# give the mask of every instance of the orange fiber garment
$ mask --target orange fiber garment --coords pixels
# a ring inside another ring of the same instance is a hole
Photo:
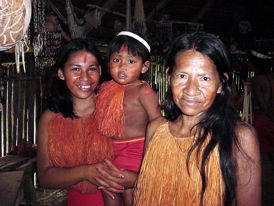
[[[58,113],[49,121],[48,136],[48,147],[49,157],[53,165],[59,167],[71,167],[79,165],[96,163],[101,162],[105,159],[113,160],[113,155],[112,142],[110,138],[105,137],[99,134],[96,126],[94,116],[93,114],[89,116],[84,120],[67,118],[64,118],[62,114]],[[89,193],[97,191],[97,186],[92,184],[87,181],[83,181],[71,187],[83,193]]]
[[[197,149],[195,149],[190,158],[189,167],[189,174],[187,169],[186,162],[188,152],[194,141],[194,137],[178,138],[175,137],[169,132],[168,123],[160,125],[156,131],[147,148],[135,189],[134,198],[134,206],[195,206],[200,206],[200,199],[202,182],[199,169],[201,154],[197,156]],[[206,164],[206,170],[207,186],[204,194],[203,205],[208,206],[218,206],[223,205],[224,188],[219,161],[218,149],[216,147],[212,152]],[[205,145],[203,145],[200,152],[203,152]]]
[[[121,136],[123,132],[124,124],[124,113],[123,108],[124,88],[126,88],[122,85],[117,84],[115,81],[112,80],[104,83],[100,86],[96,105],[95,115],[99,130],[102,134],[109,137],[116,136]]]

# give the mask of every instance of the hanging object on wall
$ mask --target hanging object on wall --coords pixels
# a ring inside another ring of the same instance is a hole
[[[18,74],[20,71],[20,57],[21,59],[22,64],[23,68],[23,71],[26,72],[25,63],[25,51],[28,51],[29,49],[27,36],[26,34],[23,40],[21,40],[15,44],[15,54],[16,70]]]
[[[261,59],[270,60],[272,59],[272,57],[258,52],[254,50],[251,50],[251,54],[256,57]]]
[[[250,22],[248,21],[240,21],[238,25],[238,29],[239,33],[244,34],[246,34],[252,31],[252,27]]]
[[[251,96],[251,92],[249,87],[251,87],[247,84],[245,84],[244,87],[244,93],[243,110],[241,120],[242,118],[242,120],[247,122],[252,125],[252,105]]]
[[[68,21],[68,25],[70,32],[71,38],[77,38],[79,37],[86,38],[88,33],[89,32],[91,28],[97,28],[100,26],[101,22],[101,15],[98,9],[95,9],[95,10],[91,12],[87,12],[82,18],[78,18],[74,10],[73,4],[72,4],[71,0],[66,0],[66,7],[65,5],[67,16]]]
[[[167,52],[168,49],[170,45],[170,43],[172,39],[173,34],[172,27],[172,22],[168,21],[163,21],[156,23],[155,27],[156,31],[155,33],[157,46],[158,53],[159,51],[161,55]]]
[[[40,73],[46,71],[45,69],[50,68],[54,63],[55,58],[61,45],[61,27],[58,19],[54,12],[47,7],[44,0],[33,0],[33,9],[34,31],[33,46],[35,61],[35,67],[40,69]]]
[[[12,47],[23,38],[27,30],[30,23],[31,17],[31,0],[0,0],[0,23],[1,21],[0,28],[0,51],[4,51],[9,49]]]
[[[172,35],[173,37],[172,30],[172,22],[161,22],[163,21],[156,23],[156,38],[158,43],[161,44],[164,42],[168,41],[169,43],[172,39]]]
[[[54,13],[46,11],[45,16],[45,28],[44,39],[46,39],[46,41],[42,43],[44,44],[43,51],[44,49],[43,55],[43,59],[42,61],[46,63],[47,66],[51,66],[54,64],[54,60],[60,48],[61,44],[61,27],[57,17]]]
[[[2,65],[0,63],[0,112],[1,112],[3,107],[3,103],[5,100],[5,94],[4,96],[5,87],[4,87],[6,79],[6,71]]]
[[[39,53],[42,51],[43,47],[43,39],[39,33],[38,35],[34,37],[33,42],[34,57],[37,58],[38,58]]]
[[[149,83],[152,88],[156,91],[160,102],[162,102],[166,94],[166,93],[168,86],[168,81],[167,76],[165,70],[164,64],[165,64],[163,60],[164,59],[163,56],[152,56],[151,58],[150,77]]]
[[[34,0],[32,1],[33,7],[33,27],[34,33],[33,42],[33,46],[35,62],[35,67],[38,68],[43,69],[44,65],[43,67],[44,63],[42,57],[44,56],[45,50],[45,44],[47,41],[45,33],[45,2],[42,0]]]
[[[143,0],[136,0],[135,2],[134,21],[134,31],[144,36],[146,35],[147,31],[146,21],[144,9],[143,2]]]

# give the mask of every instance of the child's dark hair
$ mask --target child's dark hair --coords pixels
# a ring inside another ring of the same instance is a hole
[[[125,46],[127,47],[128,51],[128,53],[132,54],[134,56],[140,56],[140,59],[141,57],[143,63],[146,61],[150,61],[150,53],[149,51],[142,43],[130,36],[124,35],[121,35],[117,36],[109,43],[108,48],[106,53],[107,61],[107,66],[109,69],[109,62],[112,54],[116,52],[119,52],[122,47]],[[143,74],[141,74],[140,79],[143,80],[147,80],[148,78],[147,72]]]

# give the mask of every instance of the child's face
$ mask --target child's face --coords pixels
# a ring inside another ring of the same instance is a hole
[[[119,52],[116,52],[111,55],[109,65],[110,69],[110,73],[114,81],[116,81],[118,84],[125,85],[132,83],[133,83],[138,80],[141,74],[146,72],[148,68],[142,60],[140,56],[132,56],[134,55],[128,53],[128,49],[126,46],[122,46]]]
[[[97,58],[89,52],[85,50],[81,50],[73,53],[68,59],[64,65],[63,72],[60,68],[58,71],[58,75],[61,80],[65,80],[67,85],[69,89],[72,94],[73,98],[84,99],[91,97],[93,95],[94,91],[98,85],[101,73],[101,68],[98,64]]]
[[[175,60],[175,66],[171,75],[171,79],[170,80],[173,98],[175,103],[185,115],[194,117],[198,117],[211,107],[215,99],[217,93],[220,93],[222,88],[219,80],[219,76],[215,66],[211,59],[199,52],[192,50],[188,50],[178,54]]]

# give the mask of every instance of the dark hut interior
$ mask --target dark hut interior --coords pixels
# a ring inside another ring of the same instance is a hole
[[[32,0],[29,6],[31,10],[31,19],[26,23],[28,27],[24,36],[7,47],[1,37],[6,27],[3,23],[4,10],[0,1],[0,45],[0,89],[1,151],[0,171],[3,177],[10,177],[10,172],[23,171],[16,175],[20,183],[23,177],[33,180],[37,192],[39,184],[33,175],[35,171],[35,151],[36,145],[37,123],[43,108],[43,99],[47,89],[47,74],[54,62],[55,57],[61,45],[72,38],[79,37],[92,38],[100,50],[104,54],[110,40],[121,30],[137,31],[144,36],[152,47],[152,62],[150,71],[151,79],[150,84],[157,92],[161,101],[165,93],[165,75],[164,60],[172,39],[184,31],[191,30],[202,30],[216,34],[222,39],[230,52],[234,67],[234,74],[238,88],[242,90],[240,82],[254,76],[254,70],[248,66],[248,56],[251,50],[266,56],[273,61],[274,53],[274,0],[268,0],[163,0],[151,0],[147,1],[135,0]],[[23,184],[13,188],[16,195],[12,198],[8,196],[0,196],[0,203],[12,199],[12,205],[43,205],[42,202],[53,201],[53,196],[60,199],[51,205],[60,205],[63,200],[59,195],[58,191],[50,192],[51,197],[44,197],[43,201],[39,200],[32,184]],[[273,174],[274,165],[266,161],[263,176],[263,206],[274,205],[273,192],[274,185]],[[18,190],[24,185],[24,192],[19,195]],[[266,177],[272,177],[272,179],[264,179]],[[7,185],[12,184],[8,180]]]

